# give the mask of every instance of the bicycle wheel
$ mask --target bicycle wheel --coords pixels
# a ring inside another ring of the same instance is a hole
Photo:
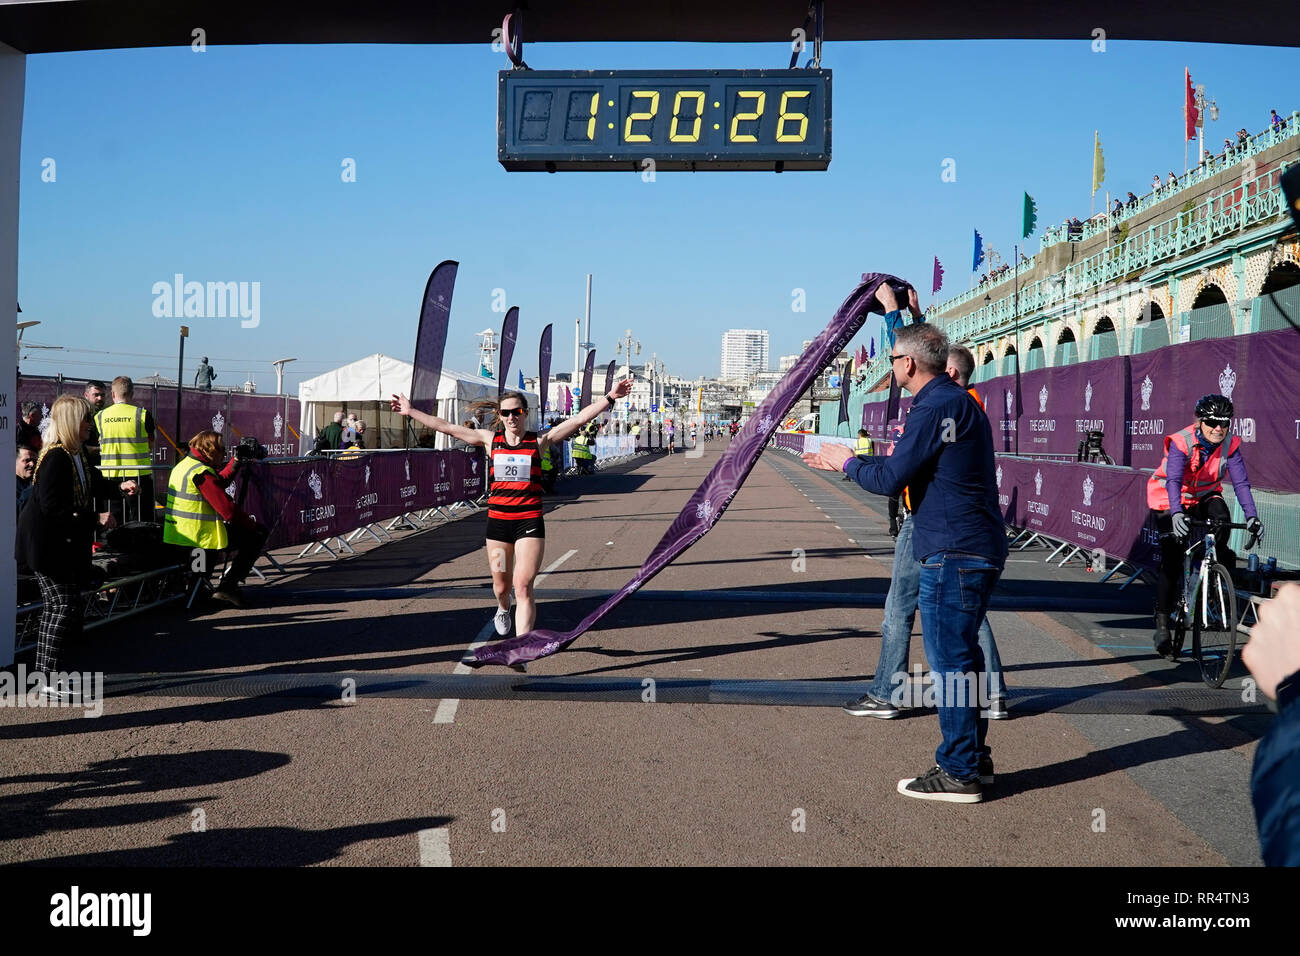
[[[1227,569],[1217,564],[1211,567],[1208,575],[1196,594],[1193,612],[1193,647],[1205,683],[1212,688],[1220,687],[1228,675],[1233,659],[1236,643],[1237,615],[1235,590]]]

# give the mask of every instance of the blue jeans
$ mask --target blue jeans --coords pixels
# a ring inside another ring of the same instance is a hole
[[[990,753],[985,743],[988,722],[981,709],[978,697],[978,675],[984,671],[984,657],[976,635],[1003,567],[987,558],[959,552],[941,552],[929,557],[921,566],[919,602],[925,650],[935,680],[936,698],[942,741],[935,755],[936,763],[951,776],[964,780],[977,776],[979,760]]]
[[[870,692],[878,701],[893,701],[896,693],[902,694],[909,658],[911,633],[917,610],[922,566],[914,557],[912,543],[913,521],[909,515],[902,523],[896,544],[891,583],[885,603],[881,651]],[[1000,656],[990,627],[985,616],[978,628],[978,643],[987,666],[989,685],[987,697],[991,699],[1006,697]]]

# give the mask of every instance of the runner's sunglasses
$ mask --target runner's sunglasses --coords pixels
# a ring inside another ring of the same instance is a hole
[[[512,408],[510,409],[501,409],[499,413],[502,416],[512,417],[526,415],[526,410],[522,408]]]

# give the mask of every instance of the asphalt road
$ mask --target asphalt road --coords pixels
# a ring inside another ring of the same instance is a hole
[[[479,513],[335,560],[324,554],[289,565],[311,570],[251,588],[256,604],[247,610],[190,614],[176,607],[97,631],[66,650],[65,668],[106,673],[108,697],[97,719],[69,710],[0,708],[0,862],[121,865],[317,865],[704,864],[1253,865],[1259,860],[1248,790],[1253,744],[1267,727],[1268,713],[1242,699],[1240,669],[1219,692],[1204,689],[1192,664],[1170,665],[1149,652],[1150,587],[1043,562],[1044,551],[1014,552],[990,615],[1011,687],[1013,719],[990,725],[998,779],[981,805],[934,804],[900,797],[895,783],[929,769],[939,734],[934,711],[913,711],[894,721],[848,717],[837,708],[873,674],[892,555],[882,501],[769,448],[715,530],[568,650],[530,665],[527,674],[458,665],[470,643],[485,637],[493,610]],[[569,627],[632,575],[722,451],[720,441],[699,456],[652,456],[567,485],[548,505],[539,626]],[[924,661],[918,626],[911,661]]]

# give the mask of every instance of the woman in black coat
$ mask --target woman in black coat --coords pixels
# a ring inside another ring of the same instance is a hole
[[[65,640],[81,631],[83,606],[80,593],[92,583],[92,547],[96,526],[113,527],[112,515],[96,513],[95,500],[136,494],[136,480],[106,480],[85,458],[83,447],[92,426],[91,406],[80,396],[64,395],[57,398],[50,412],[51,428],[37,463],[31,493],[19,518],[16,540],[16,558],[34,572],[41,590],[43,607],[39,630],[36,671],[48,676],[57,669],[60,649]]]

